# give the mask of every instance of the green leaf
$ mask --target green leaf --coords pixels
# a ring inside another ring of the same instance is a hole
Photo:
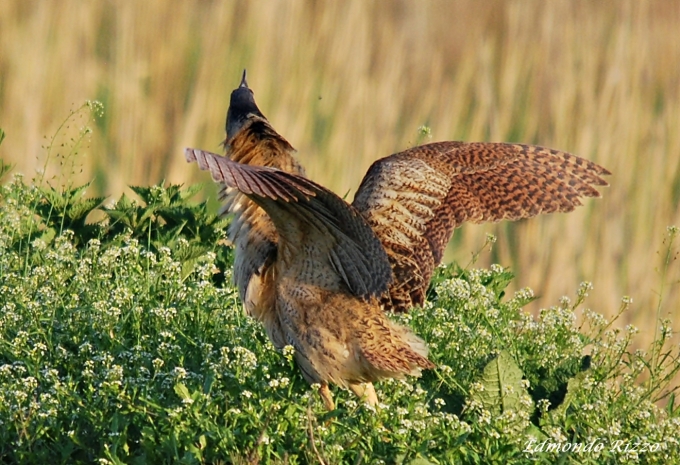
[[[174,387],[174,389],[177,395],[182,399],[191,399],[191,396],[189,391],[187,387],[182,383],[177,383]]]
[[[505,294],[505,289],[512,281],[515,275],[509,270],[506,269],[498,274],[494,274],[488,281],[484,283],[487,288],[493,291],[497,298],[502,298]]]
[[[537,442],[541,442],[549,438],[540,428],[533,424],[531,424],[526,430],[526,434],[534,438]]]
[[[92,183],[87,183],[72,189],[56,189],[51,186],[38,188],[42,198],[35,208],[37,213],[48,228],[54,228],[59,234],[67,228],[75,234],[77,243],[84,244],[90,239],[98,236],[100,224],[86,224],[86,219],[91,212],[100,206],[105,197],[85,198],[86,189]]]
[[[115,204],[113,208],[116,211],[125,211],[129,210],[134,207],[135,207],[135,203],[131,200],[123,193],[120,199]]]
[[[666,409],[668,415],[673,416],[675,409],[675,401],[676,397],[674,392],[671,392],[668,399]]]
[[[54,228],[50,227],[46,228],[40,233],[39,238],[43,241],[49,245],[56,236],[56,231]]]
[[[0,144],[1,144],[5,137],[5,133],[3,129],[1,127],[0,130]]]
[[[13,168],[13,165],[9,163],[5,163],[4,160],[0,159],[0,179],[8,172]]]
[[[419,456],[414,459],[404,463],[405,454],[399,454],[395,459],[395,464],[400,465],[435,465],[434,463],[426,459]]]
[[[434,463],[424,458],[417,458],[409,462],[409,465],[434,465]]]
[[[495,415],[499,415],[503,412],[511,410],[517,410],[521,408],[520,400],[523,393],[526,393],[526,389],[522,383],[523,373],[510,354],[506,351],[501,351],[499,355],[488,363],[485,368],[482,379],[482,383],[484,387],[483,391],[473,393],[472,398],[481,402],[484,407]]]
[[[179,194],[182,200],[186,200],[192,197],[202,190],[203,190],[204,186],[204,184],[202,183],[198,183],[190,186],[185,189],[184,190],[179,192]]]
[[[203,386],[203,393],[205,394],[209,394],[215,381],[215,377],[212,373],[208,373],[205,378]]]
[[[153,203],[152,196],[152,190],[150,187],[138,186],[129,186],[131,190],[137,194],[147,205]]]

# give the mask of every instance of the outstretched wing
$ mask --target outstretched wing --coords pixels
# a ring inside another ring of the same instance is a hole
[[[534,146],[500,143],[439,142],[413,148],[376,161],[369,169],[356,194],[353,205],[366,218],[387,251],[394,272],[394,280],[384,301],[387,310],[402,311],[423,303],[434,267],[438,265],[455,227],[466,221],[477,223],[526,218],[543,213],[568,212],[581,204],[581,197],[600,197],[594,186],[609,185],[600,176],[611,174],[599,165],[565,152]]]
[[[273,168],[241,164],[216,154],[200,150],[187,148],[184,153],[188,162],[197,161],[201,169],[210,171],[214,180],[238,190],[263,208],[274,224],[279,234],[279,249],[284,246],[296,253],[295,259],[305,261],[313,269],[308,271],[323,281],[323,276],[331,274],[343,282],[354,295],[364,298],[385,294],[392,279],[392,272],[387,255],[376,235],[358,211],[329,190],[303,177]]]

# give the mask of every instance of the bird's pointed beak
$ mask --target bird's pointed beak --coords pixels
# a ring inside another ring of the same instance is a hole
[[[249,88],[247,83],[246,76],[246,69],[244,69],[241,82],[239,86],[239,88]]]

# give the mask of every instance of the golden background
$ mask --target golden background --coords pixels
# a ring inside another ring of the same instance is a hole
[[[656,310],[663,284],[662,316],[680,316],[680,264],[672,262],[664,279],[661,274],[666,226],[680,222],[680,2],[673,0],[576,1],[572,0],[418,1],[175,1],[171,2],[3,0],[0,4],[0,126],[7,134],[0,156],[29,178],[45,163],[45,136],[51,137],[70,111],[89,99],[102,101],[106,114],[96,122],[89,146],[77,158],[76,182],[95,181],[89,193],[117,197],[130,185],[147,185],[164,179],[182,184],[208,180],[183,159],[185,145],[219,152],[230,91],[238,85],[244,67],[259,105],[274,127],[296,147],[309,176],[350,199],[371,161],[418,143],[418,126],[428,125],[435,140],[500,141],[532,143],[568,151],[598,162],[614,172],[603,199],[589,200],[577,212],[509,224],[465,226],[456,232],[446,259],[466,264],[483,243],[486,231],[499,235],[492,253],[482,253],[479,265],[497,262],[516,271],[515,288],[529,286],[541,297],[532,309],[556,304],[561,295],[574,296],[580,280],[592,281],[595,287],[585,305],[610,316],[618,310],[622,296],[629,295],[635,300],[620,322],[638,324],[648,341],[653,336]],[[48,173],[61,169],[55,162]]]

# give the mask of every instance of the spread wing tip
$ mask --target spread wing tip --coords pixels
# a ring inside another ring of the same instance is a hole
[[[612,175],[612,172],[611,172],[607,169],[601,166],[602,165],[597,165],[599,168],[600,169],[599,174],[602,175]]]
[[[217,171],[213,169],[208,159],[217,155],[197,149],[191,148],[185,148],[185,158],[188,163],[197,162],[200,169],[210,171],[212,176],[214,180],[218,181],[222,181],[217,175]]]
[[[610,185],[608,181],[601,176],[611,176],[612,172],[600,165],[590,161],[591,165],[590,167],[595,174],[595,178],[592,183],[597,186],[606,187]]]
[[[196,158],[195,149],[186,147],[184,151],[186,161],[189,163],[193,162],[197,160]]]

